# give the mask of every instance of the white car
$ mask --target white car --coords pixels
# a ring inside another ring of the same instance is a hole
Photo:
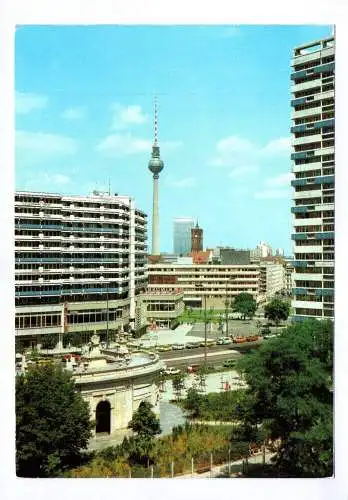
[[[183,344],[176,343],[172,345],[172,349],[175,350],[180,350],[185,349],[185,345]]]
[[[164,369],[163,372],[166,375],[175,375],[179,373],[180,373],[180,369],[179,369],[172,367],[168,367]]]

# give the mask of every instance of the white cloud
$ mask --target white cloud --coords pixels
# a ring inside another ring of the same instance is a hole
[[[179,180],[175,180],[169,179],[167,182],[169,185],[175,188],[187,188],[196,186],[197,182],[196,178],[190,177],[186,177],[188,178],[183,178]]]
[[[63,186],[71,183],[71,178],[67,175],[56,173],[57,174],[45,172],[37,172],[32,174],[31,174],[30,178],[26,181],[25,186],[26,189],[33,189],[37,190],[44,189],[52,189],[53,186]]]
[[[45,133],[46,132],[30,132],[21,130],[17,130],[15,138],[16,156],[16,164],[21,166],[30,165],[40,162],[45,161],[53,156],[61,156],[74,154],[78,148],[77,142],[73,139],[62,135]]]
[[[254,194],[254,198],[259,199],[272,199],[289,198],[290,194],[289,190],[285,189],[268,189],[270,190],[265,190],[258,192]]]
[[[116,157],[137,154],[144,152],[151,152],[151,141],[149,140],[132,136],[129,132],[126,134],[112,134],[108,136],[97,145],[96,149],[101,152],[107,156]]]
[[[240,166],[236,167],[230,172],[228,176],[231,178],[240,177],[248,174],[255,173],[259,172],[259,166],[253,165],[255,166],[251,165],[250,166],[246,165],[247,166]]]
[[[69,108],[62,112],[61,117],[64,119],[69,120],[71,121],[84,119],[86,116],[86,108],[84,107],[76,107],[74,108]]]
[[[20,130],[16,132],[16,148],[20,149],[24,149],[28,151],[39,151],[52,153],[69,154],[75,153],[77,149],[77,144],[75,140],[69,137],[56,134],[51,134],[43,132],[29,132]]]
[[[284,154],[284,153],[290,156],[291,148],[291,138],[289,137],[280,137],[282,138],[274,139],[272,140],[267,143],[266,146],[261,149],[261,153],[266,156],[273,155]]]
[[[209,165],[219,167],[237,167],[239,164],[247,162],[252,164],[273,157],[285,156],[290,155],[290,137],[283,137],[271,140],[265,146],[260,146],[245,138],[235,135],[221,139],[217,143],[215,149],[215,156],[209,161]]]
[[[133,136],[131,133],[116,133],[108,136],[104,139],[96,146],[96,150],[99,151],[106,156],[113,157],[119,157],[137,154],[146,152],[150,155],[152,148],[152,142],[151,140]],[[160,143],[161,152],[168,152],[176,149],[182,146],[182,141],[173,140],[171,141],[164,141]]]
[[[148,121],[148,117],[143,112],[141,106],[135,105],[124,106],[120,104],[116,103],[112,105],[113,115],[111,129],[114,130],[118,130],[127,128],[132,125],[140,125]]]
[[[292,173],[284,173],[278,175],[274,177],[269,178],[265,181],[265,185],[269,186],[270,187],[277,187],[290,186],[291,181],[294,177]]]
[[[49,97],[33,93],[15,92],[15,108],[16,114],[24,114],[28,113],[33,110],[38,109],[42,109],[46,107],[48,102],[48,98]]]

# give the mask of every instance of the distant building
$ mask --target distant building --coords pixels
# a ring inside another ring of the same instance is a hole
[[[191,252],[191,229],[194,228],[194,218],[175,218],[173,226],[173,241],[174,253],[178,255],[186,255]]]
[[[203,229],[198,226],[198,221],[195,227],[191,229],[191,252],[198,252],[203,250]]]
[[[255,250],[252,253],[252,257],[259,258],[263,258],[268,256],[272,256],[272,247],[268,244],[262,241],[257,245],[257,246]]]
[[[250,250],[241,250],[226,248],[220,248],[220,261],[222,265],[231,265],[246,264],[250,264]]]
[[[278,256],[284,256],[284,250],[281,248],[277,248],[275,251],[275,255]]]

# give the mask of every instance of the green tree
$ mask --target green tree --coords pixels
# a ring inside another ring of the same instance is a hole
[[[283,320],[287,320],[290,312],[290,305],[289,301],[283,300],[278,297],[274,297],[269,303],[265,305],[264,310],[264,317],[272,321],[277,325]]]
[[[238,362],[238,369],[242,371],[248,386],[245,403],[241,410],[243,420],[249,425],[263,424],[270,438],[280,439],[280,445],[275,464],[278,470],[292,477],[322,477],[332,475],[332,422],[333,400],[330,383],[332,364],[332,343],[333,327],[331,322],[321,322],[313,320],[308,320],[300,324],[289,327],[282,336],[262,345],[259,350],[248,354]]]
[[[179,399],[181,396],[182,391],[185,387],[185,383],[184,382],[185,376],[184,374],[180,372],[174,376],[172,380],[172,384],[173,390],[175,394],[177,399]]]
[[[194,418],[198,417],[200,413],[201,397],[199,393],[196,389],[192,387],[188,389],[187,393],[187,397],[185,401],[184,400],[185,407],[190,413],[190,417]]]
[[[153,406],[148,401],[142,401],[139,406],[137,411],[134,413],[132,418],[127,427],[131,429],[139,436],[153,437],[156,435],[161,433],[161,430],[159,420],[156,416],[152,409]]]
[[[71,374],[52,364],[43,366],[32,365],[25,375],[16,376],[16,463],[17,475],[21,477],[52,477],[60,475],[64,470],[78,464],[83,456],[82,450],[86,448],[91,434],[91,425],[88,404],[84,401],[80,393],[76,392]]]
[[[159,420],[153,412],[151,403],[146,401],[142,401],[139,406],[138,410],[134,413],[132,418],[128,425],[137,435],[129,439],[125,439],[122,445],[123,449],[127,451],[128,458],[131,463],[145,464],[149,465],[153,458],[154,441],[154,437],[162,432],[161,431]]]
[[[252,318],[255,313],[257,308],[257,304],[255,300],[251,294],[247,293],[239,293],[235,298],[233,302],[233,311],[240,313],[243,319],[248,318]]]

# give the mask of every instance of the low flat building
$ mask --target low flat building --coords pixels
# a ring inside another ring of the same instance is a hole
[[[218,309],[224,309],[226,300],[230,301],[239,294],[243,292],[250,293],[257,301],[259,298],[259,276],[260,274],[259,265],[255,264],[245,265],[230,265],[226,266],[209,264],[197,264],[181,261],[176,263],[165,263],[149,264],[148,271],[148,291],[154,290],[173,291],[179,288],[182,290],[185,305],[192,307],[203,307],[206,300],[206,306]]]
[[[157,328],[157,327],[169,329],[174,327],[177,323],[177,319],[184,311],[185,306],[183,298],[184,298],[184,292],[180,289],[166,290],[160,287],[156,288],[149,288],[147,291],[140,294],[137,299],[137,306],[142,316],[143,326],[145,322],[150,329]]]

